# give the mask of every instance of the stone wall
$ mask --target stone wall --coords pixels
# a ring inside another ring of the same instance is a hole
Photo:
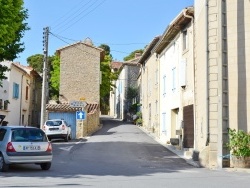
[[[89,103],[99,103],[100,95],[100,61],[102,49],[96,48],[82,43],[78,43],[64,48],[60,50],[60,99],[67,101],[75,100],[79,100],[80,98],[84,98]]]

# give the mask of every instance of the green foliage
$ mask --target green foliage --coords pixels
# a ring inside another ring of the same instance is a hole
[[[136,113],[137,117],[136,124],[137,124],[141,125],[143,122],[142,116],[142,112],[140,111]]]
[[[227,143],[228,148],[231,150],[233,156],[242,157],[249,157],[250,155],[250,135],[245,132],[242,130],[237,131],[234,129],[228,129],[229,135],[229,143]]]
[[[99,46],[99,47],[105,50],[105,55],[104,59],[101,63],[100,65],[100,69],[102,74],[102,77],[100,89],[100,103],[102,113],[107,113],[109,109],[109,101],[110,91],[115,87],[112,83],[112,81],[117,79],[118,77],[118,73],[114,73],[111,71],[110,64],[112,60],[112,56],[110,53],[110,47],[107,45],[103,44]]]
[[[51,59],[51,63],[50,80],[50,97],[53,99],[57,99],[59,98],[59,94],[60,78],[60,59],[58,55],[56,55],[50,58]]]
[[[132,87],[128,87],[127,94],[127,98],[128,100],[132,100],[134,98],[138,95],[138,88]]]
[[[33,55],[27,58],[27,61],[28,65],[35,69],[38,73],[42,73],[43,71],[43,61],[44,55],[42,54],[37,54]]]
[[[122,60],[127,61],[135,58],[135,54],[138,53],[142,54],[144,50],[143,49],[139,49],[137,50],[136,50],[130,53],[128,56],[124,57],[124,59]]]
[[[2,87],[2,80],[7,79],[7,78],[4,73],[7,71],[9,71],[8,67],[4,66],[0,64],[0,87]]]
[[[28,18],[27,10],[23,8],[23,0],[0,0],[0,55],[0,61],[7,60],[13,60],[18,57],[16,56],[24,50],[24,44],[20,42],[20,41],[23,36],[25,31],[29,29],[27,25],[28,24],[23,22]],[[6,66],[0,65],[0,87],[2,83],[1,81],[6,78],[3,73],[9,69]]]
[[[6,1],[0,0],[0,4],[1,9],[0,14],[0,61],[1,61],[5,59],[8,60],[13,60],[17,57],[17,53],[18,54],[24,50],[24,44],[20,42],[21,38],[24,36],[24,32],[30,28],[26,25],[28,24],[23,22],[28,18],[28,14],[27,9],[24,9],[23,4],[23,0],[4,0]]]

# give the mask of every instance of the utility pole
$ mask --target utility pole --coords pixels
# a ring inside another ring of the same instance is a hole
[[[40,129],[44,125],[45,119],[46,108],[47,96],[47,84],[48,86],[47,77],[47,73],[48,55],[48,41],[49,31],[49,27],[45,27],[44,29],[43,27],[43,52],[44,56],[43,61],[43,73],[42,92],[41,110]]]

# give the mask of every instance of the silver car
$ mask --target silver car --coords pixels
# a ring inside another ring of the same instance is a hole
[[[0,126],[0,171],[4,172],[9,170],[9,165],[14,164],[21,164],[32,163],[36,164],[40,166],[42,170],[46,170],[50,169],[53,155],[52,152],[52,146],[43,130],[34,127],[18,126]]]

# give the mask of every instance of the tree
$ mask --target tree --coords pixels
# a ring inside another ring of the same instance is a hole
[[[108,45],[102,44],[99,47],[105,50],[105,56],[103,61],[101,62],[100,67],[102,74],[102,79],[100,89],[100,105],[102,113],[107,113],[109,109],[109,99],[110,91],[115,87],[112,83],[112,81],[117,79],[118,78],[118,74],[117,73],[113,73],[111,70],[110,64],[112,60],[112,56],[110,53],[110,48]]]
[[[58,55],[55,55],[55,57],[54,55],[52,59],[51,57],[51,67],[50,76],[51,74],[50,79],[50,97],[53,99],[57,99],[59,98],[59,94],[60,78],[60,59]]]
[[[27,58],[27,62],[29,66],[30,66],[39,73],[42,73],[43,71],[43,61],[44,55],[42,54],[37,54],[33,55]]]
[[[4,0],[0,0],[0,8],[1,6],[0,15],[0,61],[3,61],[4,59],[13,61],[13,60],[18,57],[16,56],[24,50],[24,43],[20,42],[21,38],[24,36],[24,32],[29,29],[28,24],[23,22],[28,18],[28,13],[27,9],[24,9],[23,4],[23,0],[13,0],[15,1],[8,0],[2,1]],[[9,69],[6,66],[0,65],[0,85],[2,84],[1,80],[6,79],[6,78],[3,73]]]
[[[142,54],[144,50],[143,49],[139,49],[137,50],[136,50],[130,53],[128,56],[124,57],[124,59],[122,60],[127,61],[135,58],[135,54],[138,53]]]

